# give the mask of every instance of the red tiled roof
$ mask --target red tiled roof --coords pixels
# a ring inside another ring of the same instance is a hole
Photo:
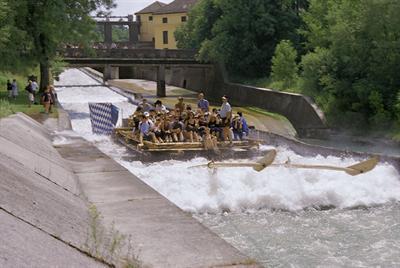
[[[155,1],[155,2],[151,4],[143,9],[135,13],[135,15],[138,14],[153,13],[157,11],[161,8],[167,5],[167,4],[157,1]]]
[[[198,1],[199,0],[175,0],[169,4],[162,7],[153,13],[156,14],[161,14],[180,13],[185,13],[189,11]]]

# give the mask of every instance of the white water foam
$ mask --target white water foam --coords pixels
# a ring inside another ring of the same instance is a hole
[[[74,131],[93,142],[103,151],[185,211],[197,213],[227,211],[257,210],[267,208],[293,210],[298,210],[309,207],[333,206],[343,208],[358,206],[371,206],[394,201],[400,201],[400,181],[398,172],[389,164],[381,163],[373,170],[365,174],[353,177],[342,172],[315,170],[290,169],[282,167],[268,167],[260,173],[248,168],[221,168],[214,172],[205,168],[189,168],[192,166],[208,162],[205,158],[197,158],[187,161],[175,161],[171,160],[147,164],[137,161],[131,162],[125,161],[122,157],[129,154],[125,148],[113,142],[107,137],[92,135],[91,130],[87,102],[112,102],[118,106],[124,107],[125,117],[134,110],[135,106],[128,103],[125,98],[104,87],[77,87],[75,88],[57,88],[59,99],[63,107],[69,112]],[[281,163],[290,158],[293,163],[320,164],[343,166],[354,164],[355,160],[350,158],[326,157],[319,156],[312,158],[305,158],[297,155],[289,149],[280,147],[275,162]],[[74,83],[87,84],[85,76],[77,75],[76,70],[69,70],[62,75],[60,84],[65,85],[64,79],[75,79]]]
[[[72,85],[100,85],[100,83],[94,79],[90,77],[81,71],[77,69],[67,69],[67,70],[60,74],[59,79],[60,77],[59,81],[55,81],[55,86],[59,86],[63,85],[67,86]]]
[[[368,206],[385,203],[395,200],[400,200],[400,184],[398,172],[390,165],[383,163],[378,165],[375,169],[368,173],[352,177],[343,172],[312,170],[289,169],[284,167],[269,167],[260,172],[256,172],[250,168],[220,168],[214,171],[203,168],[189,168],[192,166],[207,162],[207,159],[197,158],[190,161],[165,161],[146,165],[140,162],[132,162],[120,161],[121,164],[180,207],[186,211],[195,212],[216,212],[225,210],[234,211],[250,210],[266,208],[293,210],[297,210],[310,207],[333,206],[343,208],[358,206]],[[318,164],[325,164],[341,166],[352,165],[355,161],[351,159],[342,159],[335,157],[326,157],[304,158],[285,148],[278,148],[278,156],[274,163],[283,163],[289,156],[293,163]]]

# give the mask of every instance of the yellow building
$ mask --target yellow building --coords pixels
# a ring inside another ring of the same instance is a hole
[[[161,8],[167,5],[167,4],[157,1],[150,5],[136,13],[135,13],[137,21],[141,22],[140,23],[140,29],[139,40],[142,42],[153,42],[155,41],[154,36],[154,18],[153,13],[160,9]]]
[[[188,11],[194,6],[198,0],[175,0],[168,5],[158,2],[152,4],[136,14],[140,16],[139,20],[141,20],[140,41],[154,41],[155,47],[157,49],[177,49],[174,33],[180,25],[188,20]]]

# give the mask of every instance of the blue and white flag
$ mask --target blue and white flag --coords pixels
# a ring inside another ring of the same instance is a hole
[[[94,134],[107,135],[111,134],[118,121],[119,115],[119,108],[115,106],[111,103],[89,103],[90,117],[92,127],[92,131]]]

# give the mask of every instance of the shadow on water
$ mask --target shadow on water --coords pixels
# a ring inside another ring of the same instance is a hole
[[[264,151],[257,150],[241,151],[236,151],[232,150],[222,152],[221,154],[217,154],[212,151],[208,151],[194,152],[189,151],[183,152],[184,151],[170,152],[141,152],[130,150],[129,154],[122,157],[122,160],[130,162],[135,161],[139,161],[145,164],[151,164],[155,162],[167,161],[174,160],[184,161],[188,161],[195,158],[205,158],[210,161],[223,161],[229,159],[250,159],[254,157],[260,157],[265,155]]]
[[[74,120],[77,119],[86,119],[90,118],[90,114],[89,113],[81,112],[76,112],[72,110],[66,110],[66,111],[69,115],[70,119]]]

